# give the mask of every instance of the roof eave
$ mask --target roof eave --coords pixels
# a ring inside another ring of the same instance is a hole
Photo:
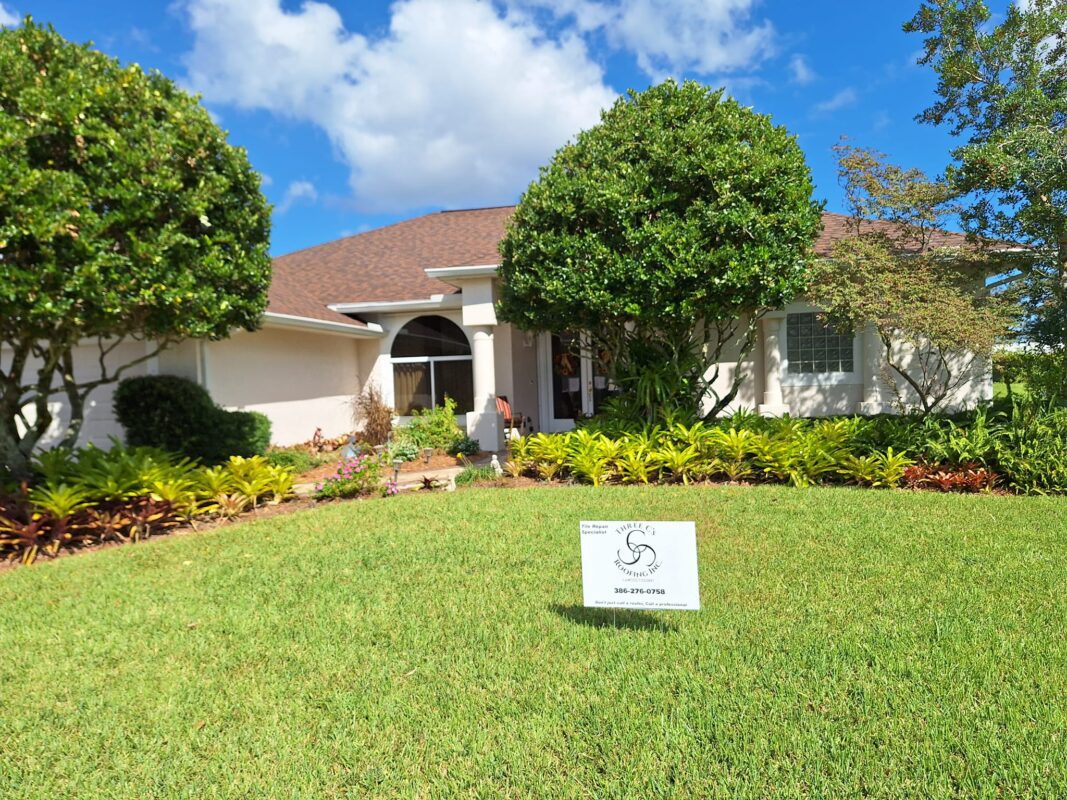
[[[358,325],[274,312],[264,312],[262,320],[265,327],[275,327],[304,330],[318,333],[347,336],[357,338],[379,338],[385,333],[379,324],[369,323]]]
[[[338,303],[327,305],[331,310],[344,314],[373,314],[458,308],[462,306],[462,296],[456,293],[436,294],[426,298],[396,301],[379,301]]]

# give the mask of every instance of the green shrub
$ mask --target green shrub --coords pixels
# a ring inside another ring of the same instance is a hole
[[[500,478],[493,467],[489,465],[483,465],[479,466],[468,466],[455,477],[455,482],[457,486],[464,485],[468,485],[481,482],[498,482]]]
[[[393,442],[388,452],[388,458],[390,461],[399,459],[406,462],[414,461],[420,457],[420,449],[414,442],[403,440]]]
[[[269,419],[259,412],[228,411],[217,406],[204,388],[192,381],[175,376],[162,375],[128,378],[120,382],[115,392],[114,407],[117,419],[123,426],[129,445],[155,447],[209,464],[219,463],[234,455],[245,457],[264,454],[269,446],[271,427]]]
[[[448,449],[449,454],[455,456],[473,456],[482,451],[479,442],[473,439],[467,435],[463,434],[452,442]]]
[[[297,473],[306,472],[318,465],[318,461],[305,451],[296,449],[271,449],[266,454],[266,459],[271,465],[285,467],[290,469]]]
[[[287,468],[296,474],[301,474],[334,460],[336,456],[332,453],[326,454],[312,454],[302,447],[270,448],[265,455],[268,463],[274,466]]]
[[[437,450],[448,451],[456,441],[465,437],[455,419],[456,401],[446,396],[443,404],[431,409],[416,409],[409,424],[399,428],[394,432],[393,445],[404,443],[411,444],[418,450],[429,447]]]

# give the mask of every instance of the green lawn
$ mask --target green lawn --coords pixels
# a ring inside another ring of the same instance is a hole
[[[1008,397],[1008,384],[1001,381],[993,382],[993,399],[1000,399]],[[1013,396],[1020,399],[1028,398],[1029,394],[1025,383],[1016,382],[1011,385]]]
[[[1067,789],[1067,500],[1046,498],[962,496],[835,489],[743,488],[477,490],[355,503],[65,559],[0,575],[0,798],[683,797],[1066,797]],[[703,612],[617,614],[582,609],[577,524],[582,518],[695,519],[698,527]]]

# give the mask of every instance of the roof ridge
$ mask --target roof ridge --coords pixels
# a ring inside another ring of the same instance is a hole
[[[271,261],[284,258],[331,245],[351,239],[357,238],[415,222],[422,219],[436,216],[439,212],[428,212],[418,216],[399,220],[366,230],[350,234],[324,242],[304,247],[273,257]]]
[[[435,213],[439,214],[462,213],[481,211],[505,209],[518,207],[516,203],[467,208],[447,209],[442,209]]]

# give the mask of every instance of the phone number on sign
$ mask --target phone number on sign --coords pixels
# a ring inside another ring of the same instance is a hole
[[[650,594],[661,595],[665,594],[665,589],[657,588],[637,588],[615,587],[614,592],[618,594]]]

